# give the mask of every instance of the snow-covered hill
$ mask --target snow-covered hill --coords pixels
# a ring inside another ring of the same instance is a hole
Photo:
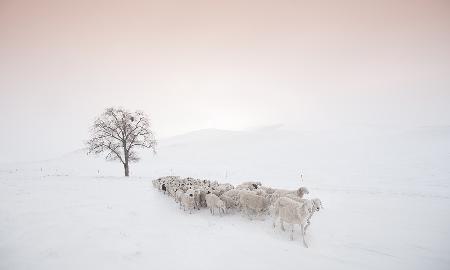
[[[210,129],[197,131],[159,141],[157,156],[144,151],[140,162],[130,166],[132,176],[153,178],[165,175],[177,175],[213,179],[225,182],[238,183],[243,181],[254,180],[277,186],[296,187],[300,182],[300,174],[303,174],[305,183],[310,186],[321,186],[367,188],[387,188],[404,191],[435,187],[439,190],[449,188],[450,165],[450,127],[426,127],[412,130],[384,129],[365,127],[323,131],[291,131],[278,126],[245,131],[230,131]],[[102,157],[87,156],[85,150],[81,149],[56,158],[39,162],[0,164],[0,171],[14,175],[46,176],[53,175],[86,176],[123,176],[123,169],[120,163],[104,161]]]
[[[448,269],[450,246],[450,129],[430,127],[413,130],[380,130],[372,128],[354,128],[343,131],[299,132],[276,127],[244,131],[203,130],[163,140],[159,144],[158,155],[145,154],[142,161],[132,167],[133,178],[125,179],[119,164],[87,156],[82,149],[54,159],[40,162],[1,164],[0,169],[0,269],[182,269],[274,269]],[[189,215],[179,210],[173,200],[152,189],[149,181],[155,177],[168,174],[198,177],[235,183],[247,180],[258,180],[268,185],[280,187],[293,187],[304,185],[310,188],[311,196],[322,198],[325,208],[315,216],[307,238],[311,248],[305,249],[297,237],[296,241],[290,242],[287,234],[271,228],[270,219],[251,221],[237,214],[221,217],[210,216],[206,210]],[[300,178],[300,172],[304,177],[303,183]]]

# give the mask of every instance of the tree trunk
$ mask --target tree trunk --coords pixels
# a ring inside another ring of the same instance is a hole
[[[125,176],[128,177],[129,175],[129,167],[128,163],[124,163],[123,165],[124,165]]]
[[[128,177],[129,177],[129,154],[127,150],[127,148],[126,141],[123,141],[124,157],[124,162],[125,160],[124,164],[125,176]]]

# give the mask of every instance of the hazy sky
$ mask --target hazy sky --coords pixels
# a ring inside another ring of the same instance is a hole
[[[142,109],[150,115],[157,135],[163,137],[204,128],[243,129],[249,127],[282,123],[308,128],[362,124],[396,126],[450,125],[450,1],[423,0],[327,1],[231,1],[95,1],[42,1],[0,0],[0,162],[46,158],[81,147],[93,118],[109,106],[121,106],[131,109]]]

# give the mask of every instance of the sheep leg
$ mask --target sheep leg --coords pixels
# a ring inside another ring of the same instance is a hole
[[[306,231],[307,229],[310,225],[310,220],[307,220],[307,223],[305,227],[304,228],[304,234],[306,234]]]
[[[306,248],[308,248],[308,246],[305,239],[304,225],[302,223],[301,226],[301,231],[303,243]]]
[[[278,218],[276,217],[274,217],[273,221],[273,225],[272,223],[274,230],[276,227],[276,223]]]
[[[285,231],[284,223],[282,219],[280,221],[280,226],[283,232],[284,231]]]

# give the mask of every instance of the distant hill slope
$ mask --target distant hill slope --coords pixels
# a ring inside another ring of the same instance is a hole
[[[450,157],[450,127],[426,127],[416,130],[402,131],[393,129],[359,128],[313,132],[304,132],[288,130],[276,126],[246,131],[232,131],[211,129],[201,130],[161,140],[158,145],[158,152],[155,156],[149,151],[141,151],[142,161],[131,166],[131,173],[135,176],[156,177],[170,174],[214,179],[230,182],[238,182],[246,180],[258,180],[271,183],[282,183],[286,186],[298,186],[301,172],[308,184],[322,183],[320,184],[363,186],[369,183],[375,186],[379,184],[412,184],[416,181],[426,181],[438,186],[448,186]],[[80,149],[57,158],[44,161],[0,165],[0,169],[3,174],[54,175],[107,176],[123,176],[121,163],[104,161],[102,157],[87,156],[84,150]]]

